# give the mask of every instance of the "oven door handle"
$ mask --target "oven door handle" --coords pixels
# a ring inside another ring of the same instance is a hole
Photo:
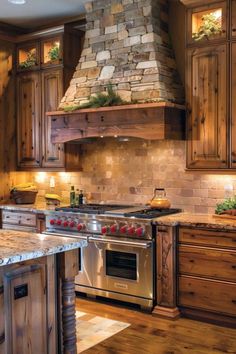
[[[111,238],[102,239],[102,238],[95,237],[91,236],[93,237],[89,237],[89,241],[93,241],[98,243],[102,243],[109,244],[107,243],[123,246],[131,246],[139,248],[143,248],[146,249],[151,247],[152,243],[152,241],[143,242],[127,241]]]
[[[44,231],[43,233],[42,231],[42,234],[51,236],[55,236],[66,237],[74,238],[82,240],[88,241],[88,237],[90,236],[88,235],[75,235],[68,233],[52,232],[48,231]],[[89,242],[85,243],[85,247],[89,246],[88,245],[88,243]]]

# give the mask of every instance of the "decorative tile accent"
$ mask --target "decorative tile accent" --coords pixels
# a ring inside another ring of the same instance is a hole
[[[77,353],[80,353],[88,349],[106,339],[112,336],[130,326],[130,324],[128,323],[117,321],[102,317],[93,315],[78,311],[76,311],[77,336]]]

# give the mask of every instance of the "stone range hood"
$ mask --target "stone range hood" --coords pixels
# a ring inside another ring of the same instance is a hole
[[[86,11],[86,30],[83,51],[69,86],[60,104],[59,109],[69,106],[79,105],[88,101],[91,95],[95,95],[99,92],[106,92],[107,85],[111,84],[116,91],[127,104],[123,106],[81,110],[69,113],[59,111],[48,113],[52,118],[52,142],[59,143],[88,137],[111,136],[126,136],[139,137],[147,139],[182,139],[184,135],[184,110],[179,105],[184,103],[183,89],[176,68],[173,52],[169,44],[168,25],[168,0],[96,0],[85,3]]]
[[[106,91],[107,84],[112,84],[117,93],[126,101],[131,102],[132,100],[142,103],[162,101],[176,103],[183,103],[184,95],[177,71],[173,51],[170,45],[170,39],[168,31],[168,0],[95,0],[85,4],[86,12],[86,29],[84,45],[78,65],[68,88],[61,102],[60,107],[82,103],[86,102],[91,95]]]

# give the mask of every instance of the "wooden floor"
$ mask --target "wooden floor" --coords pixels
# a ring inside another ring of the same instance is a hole
[[[175,321],[168,320],[155,317],[150,314],[144,313],[138,310],[116,305],[102,303],[95,300],[90,300],[77,298],[76,303],[77,310],[120,321],[129,322],[131,326],[97,345],[83,352],[85,354],[167,354],[195,354],[232,353],[236,354],[236,330],[181,318]]]

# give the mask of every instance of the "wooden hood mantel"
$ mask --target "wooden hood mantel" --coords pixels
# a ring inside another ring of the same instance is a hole
[[[116,136],[129,137],[134,137],[153,140],[156,139],[168,139],[183,140],[185,137],[185,108],[179,104],[163,103],[158,103],[136,104],[111,107],[105,107],[93,109],[83,109],[71,112],[56,111],[47,113],[49,119],[51,119],[51,139],[53,143],[63,143],[85,138],[98,137],[112,137]]]

